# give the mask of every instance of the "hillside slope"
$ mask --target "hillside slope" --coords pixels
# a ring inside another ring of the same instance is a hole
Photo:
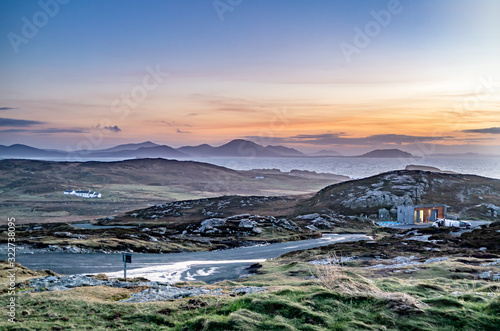
[[[145,207],[149,205],[171,201],[211,197],[226,195],[260,195],[265,196],[313,193],[328,183],[336,183],[348,177],[311,173],[286,173],[261,170],[237,171],[201,162],[158,159],[137,159],[117,162],[56,162],[25,160],[0,160],[0,212],[9,215],[17,215],[20,222],[75,221],[82,219],[92,219]],[[102,199],[86,199],[73,196],[63,195],[63,191],[69,189],[95,190],[102,194]]]
[[[354,180],[328,186],[319,192],[313,197],[300,205],[299,209],[306,209],[310,212],[325,209],[329,209],[345,215],[377,214],[379,209],[384,208],[390,211],[395,216],[397,205],[428,204],[447,204],[449,213],[457,214],[462,218],[497,219],[500,212],[500,180],[471,175],[452,174],[418,171],[401,170],[386,173],[359,180]]]

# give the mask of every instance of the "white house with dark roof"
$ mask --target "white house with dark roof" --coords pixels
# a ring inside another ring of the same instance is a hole
[[[89,190],[67,190],[63,192],[66,195],[75,195],[80,197],[89,198],[101,198],[101,193],[94,192]]]

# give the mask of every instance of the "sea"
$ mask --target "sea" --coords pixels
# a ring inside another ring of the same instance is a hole
[[[283,172],[288,172],[292,170],[303,170],[347,176],[353,179],[365,178],[389,171],[405,169],[406,165],[419,165],[435,167],[445,171],[451,171],[463,174],[471,174],[486,177],[500,179],[500,157],[469,157],[465,158],[445,157],[441,158],[435,157],[409,158],[371,158],[349,157],[283,157],[279,158],[225,157],[193,157],[186,159],[178,159],[182,161],[188,160],[208,163],[236,170],[269,169],[278,169]],[[104,158],[93,160],[104,162],[122,161],[122,158]],[[52,158],[44,158],[38,160],[57,161],[69,161],[68,159]],[[91,161],[87,159],[72,159],[72,161]]]
[[[466,158],[368,158],[331,157],[311,158],[247,158],[203,157],[201,158],[192,158],[192,160],[214,164],[236,170],[267,169],[278,169],[284,172],[288,172],[292,170],[304,170],[348,176],[354,179],[364,178],[389,171],[405,169],[406,165],[420,165],[436,167],[442,170],[451,171],[464,174],[471,174],[486,177],[500,179],[500,157]]]

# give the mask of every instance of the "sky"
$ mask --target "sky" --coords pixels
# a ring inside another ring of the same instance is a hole
[[[307,0],[152,0],[146,1],[114,0],[42,0],[38,1],[6,0],[0,3],[0,145],[25,144],[36,147],[68,150],[101,149],[123,143],[149,141],[176,147],[206,143],[217,146],[236,138],[247,139],[265,145],[283,145],[304,151],[333,150],[350,155],[378,148],[397,148],[421,155],[436,153],[500,153],[500,2],[496,0],[465,1],[461,0],[354,0],[347,1]]]

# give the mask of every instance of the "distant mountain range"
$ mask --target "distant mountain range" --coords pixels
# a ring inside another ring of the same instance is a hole
[[[0,158],[63,158],[69,155],[79,158],[91,159],[110,158],[122,158],[126,159],[135,158],[178,158],[201,157],[306,157],[307,155],[295,149],[282,146],[263,146],[250,141],[239,139],[235,139],[221,146],[215,147],[205,144],[197,146],[186,146],[176,149],[166,145],[160,145],[149,141],[135,144],[125,144],[101,150],[82,150],[71,152],[67,152],[59,150],[54,150],[40,149],[24,145],[18,144],[7,146],[0,145]]]
[[[306,154],[293,148],[277,145],[271,145],[263,146],[248,140],[236,139],[217,147],[206,144],[195,146],[186,146],[178,148],[173,148],[166,145],[161,145],[148,141],[141,143],[133,143],[120,145],[110,148],[98,150],[84,150],[69,152],[58,150],[40,149],[24,145],[18,144],[7,146],[0,145],[0,158],[5,159],[21,158],[25,159],[36,158],[34,159],[55,158],[62,159],[64,158],[97,160],[107,158],[125,159],[144,158],[161,158],[184,159],[192,157],[323,157],[329,156],[342,157],[337,151],[325,150],[310,154]],[[383,149],[372,151],[368,153],[353,157],[376,158],[410,158],[415,157],[411,154],[397,149]]]

